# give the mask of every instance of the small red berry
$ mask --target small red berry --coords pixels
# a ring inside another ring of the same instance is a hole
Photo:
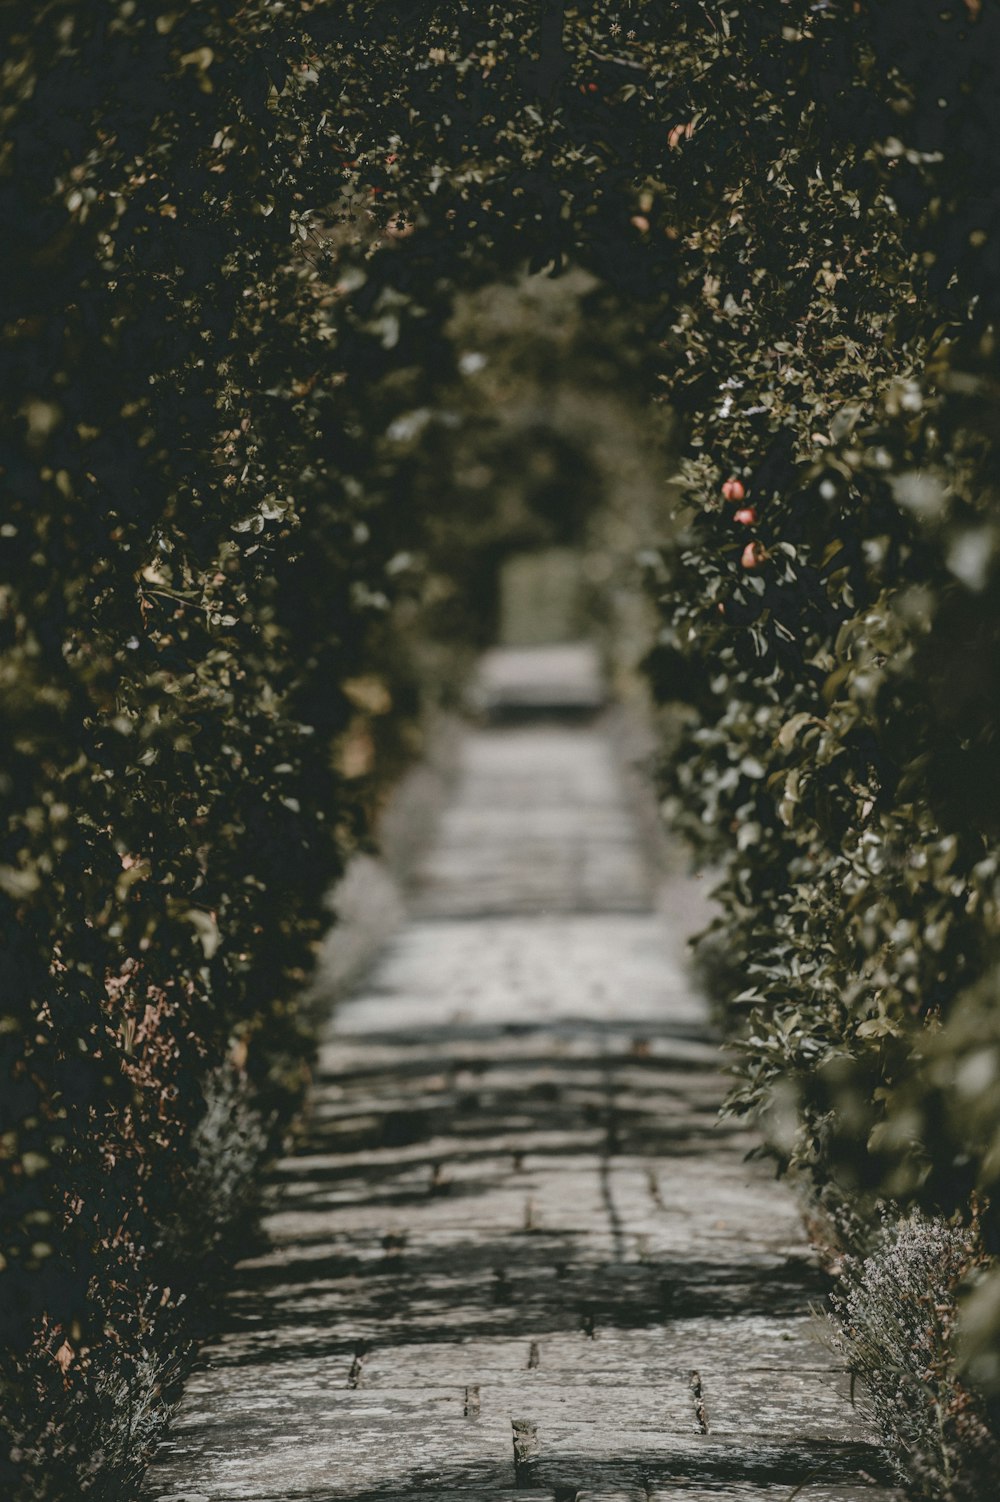
[[[741,564],[744,569],[751,570],[759,568],[767,559],[767,551],[758,540],[747,543],[741,554]]]
[[[736,510],[733,517],[734,522],[747,526],[752,526],[756,524],[757,518],[757,514],[756,509],[752,506],[745,506]]]
[[[587,91],[594,94],[599,92],[599,85],[595,82],[592,81],[587,84]]]
[[[746,491],[742,482],[737,477],[731,477],[722,485],[722,494],[725,500],[732,503],[740,503],[745,497]]]

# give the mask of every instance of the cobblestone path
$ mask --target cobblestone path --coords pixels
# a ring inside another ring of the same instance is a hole
[[[813,1334],[823,1285],[789,1193],[763,1166],[745,1162],[748,1136],[715,1120],[724,1085],[703,1007],[683,968],[695,884],[651,871],[610,740],[600,718],[573,723],[526,720],[467,732],[458,785],[414,883],[410,917],[354,998],[340,1007],[322,1047],[308,1144],[278,1167],[263,1245],[238,1266],[216,1341],[206,1349],[143,1493],[152,1502],[384,1502],[398,1498],[468,1502],[787,1502],[884,1502],[878,1453],[851,1404],[838,1360]]]

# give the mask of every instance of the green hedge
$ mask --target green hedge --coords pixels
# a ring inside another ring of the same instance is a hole
[[[4,7],[2,389],[14,399],[3,409],[0,643],[2,1019],[0,1308],[2,1319],[5,1496],[122,1495],[137,1468],[187,1328],[180,1296],[198,1286],[216,1215],[239,1209],[267,1139],[280,1131],[307,1075],[312,1030],[298,998],[324,923],[323,896],[363,828],[368,766],[345,765],[344,747],[366,705],[356,679],[378,662],[411,519],[382,522],[372,431],[360,422],[343,366],[369,364],[375,386],[384,333],[361,318],[347,330],[326,262],[301,228],[295,99],[309,85],[308,40],[276,7],[225,0],[182,8],[57,2]],[[366,397],[366,424],[392,417],[393,393]]]
[[[670,562],[663,635],[650,664],[660,695],[688,701],[693,711],[673,787],[682,824],[730,865],[722,889],[726,938],[743,982],[738,1004],[752,1009],[745,1102],[758,1102],[794,1066],[804,1114],[793,1155],[897,1195],[919,1194],[939,1208],[968,1208],[970,1192],[993,1187],[992,1133],[957,1125],[958,1099],[979,1100],[971,1067],[952,1107],[935,1120],[926,1073],[951,1045],[969,1047],[968,1008],[984,1000],[995,955],[996,566],[994,453],[997,176],[984,126],[997,89],[987,58],[1000,26],[995,6],[937,24],[935,9],[817,7],[807,30],[732,27],[732,71],[744,46],[770,61],[733,98],[733,117],[700,126],[684,155],[699,158],[679,192],[689,261],[672,333],[676,358],[667,389],[688,417],[690,523]],[[720,85],[703,76],[691,107],[705,118]],[[824,67],[853,86],[823,97]],[[731,475],[745,500],[725,500]],[[717,205],[697,190],[710,178]]]
[[[441,243],[411,237],[343,160],[362,161],[376,188],[389,177],[367,73],[380,59],[364,45],[332,68],[344,15],[224,0],[176,9],[109,0],[5,7],[0,202],[4,225],[2,371],[0,601],[3,995],[0,1022],[0,1320],[4,1495],[121,1498],[141,1471],[194,1330],[190,1312],[307,1080],[314,1028],[302,992],[326,918],[323,897],[367,829],[381,789],[406,755],[424,691],[414,636],[470,631],[475,580],[487,577],[500,539],[490,497],[469,496],[457,514],[405,437],[434,394],[461,379],[446,329],[457,293],[521,265],[521,244],[473,259],[444,207]]]
[[[660,567],[661,637],[649,663],[658,696],[688,705],[687,729],[666,786],[673,817],[721,867],[721,915],[707,944],[743,1059],[733,1107],[763,1113],[776,1156],[807,1171],[847,1245],[877,1260],[852,1263],[848,1349],[868,1378],[893,1390],[880,1409],[917,1495],[980,1496],[998,1460],[983,1401],[1000,1393],[998,1287],[987,1256],[999,1248],[1000,1055],[997,1051],[997,644],[1000,631],[996,452],[1000,187],[988,122],[997,103],[997,6],[761,6],[729,19],[723,59],[692,82],[688,110],[697,127],[664,194],[683,254],[666,392],[686,418],[688,450],[681,477],[692,508],[685,533]],[[959,1218],[964,1256],[935,1254],[933,1219],[879,1247],[878,1197]],[[981,1396],[962,1386],[950,1348],[958,1269],[976,1289],[967,1311],[966,1374]],[[892,1323],[920,1323],[937,1358],[927,1367],[914,1343],[901,1373]],[[880,1256],[922,1267],[917,1277],[876,1275]]]

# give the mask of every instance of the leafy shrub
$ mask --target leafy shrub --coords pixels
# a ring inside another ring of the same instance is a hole
[[[916,1213],[886,1221],[880,1246],[865,1258],[848,1258],[842,1269],[842,1286],[833,1299],[840,1321],[841,1343],[852,1373],[861,1382],[879,1428],[890,1438],[899,1472],[915,1496],[933,1498],[975,1499],[986,1495],[1000,1458],[996,1439],[977,1411],[976,1400],[963,1384],[957,1371],[954,1344],[959,1284],[983,1258],[975,1230]]]
[[[969,1219],[980,1198],[986,1249],[997,1252],[996,877],[996,340],[997,175],[985,122],[998,86],[984,58],[1000,41],[997,7],[829,6],[729,12],[725,53],[732,89],[707,67],[690,96],[695,132],[684,145],[670,204],[684,254],[665,390],[687,417],[689,528],[658,572],[664,627],[649,666],[659,696],[688,704],[685,736],[668,778],[668,803],[680,826],[725,867],[713,950],[727,957],[722,982],[744,1061],[734,1108],[761,1111],[778,1127],[775,1154],[853,1197],[863,1221],[882,1194]],[[982,1319],[968,1372],[996,1394],[996,1273],[984,1273],[974,1296]],[[875,1262],[853,1337],[879,1353],[894,1315]],[[941,1302],[951,1308],[953,1269],[931,1259],[925,1270]],[[942,1468],[914,1483],[947,1494]],[[904,1415],[883,1403],[880,1413],[898,1434]],[[738,503],[723,495],[730,475],[740,482]],[[968,1426],[945,1447],[973,1443]]]
[[[38,1495],[83,1495],[108,1502],[130,1495],[139,1484],[149,1456],[162,1433],[166,1411],[164,1392],[178,1375],[179,1363],[165,1358],[161,1351],[172,1344],[148,1328],[146,1333],[157,1353],[141,1348],[124,1360],[120,1350],[101,1348],[69,1384],[63,1381],[58,1366],[38,1352],[24,1362],[30,1379],[19,1388],[4,1416],[10,1444],[9,1467],[24,1476],[37,1478]]]
[[[161,12],[123,0],[48,0],[5,7],[0,202],[5,224],[0,367],[9,401],[0,418],[5,503],[0,538],[0,733],[3,748],[0,901],[4,961],[0,1285],[5,1491],[14,1498],[117,1494],[139,1470],[192,1330],[183,1299],[214,1267],[219,1229],[244,1206],[249,1169],[280,1135],[307,1077],[313,1030],[301,992],[325,920],[324,893],[366,831],[378,786],[404,758],[423,687],[408,647],[415,617],[433,617],[434,590],[464,601],[464,571],[497,543],[489,517],[450,518],[438,486],[415,483],[404,433],[441,385],[459,378],[446,330],[457,292],[520,269],[525,245],[514,225],[505,247],[470,258],[455,185],[442,194],[434,248],[405,233],[398,206],[377,211],[401,109],[373,110],[372,72],[391,95],[412,59],[369,38],[356,14],[225,0]],[[434,132],[416,172],[426,199]]]
[[[3,744],[0,904],[3,945],[0,1300],[5,1496],[116,1495],[137,1472],[163,1412],[163,1384],[190,1336],[177,1286],[212,1269],[217,1216],[239,1210],[267,1121],[274,1143],[307,1078],[311,1030],[298,998],[324,923],[323,896],[363,827],[372,766],[344,755],[377,711],[357,701],[357,684],[379,655],[411,520],[375,526],[374,438],[359,426],[337,347],[341,297],[302,250],[293,115],[296,93],[309,82],[308,38],[272,7],[227,0],[162,13],[124,2],[6,6],[0,199],[5,223],[2,330],[4,515],[0,537],[0,734]],[[358,361],[383,335],[359,322],[350,338]]]

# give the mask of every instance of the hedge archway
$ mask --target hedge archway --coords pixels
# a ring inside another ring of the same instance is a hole
[[[1000,620],[995,454],[999,183],[992,140],[998,5],[765,0],[751,7],[650,1],[590,10],[537,0],[477,7],[274,6],[230,0],[174,9],[110,0],[7,6],[0,198],[6,223],[3,446],[2,611],[5,834],[0,879],[7,976],[4,1029],[7,1334],[15,1351],[33,1337],[48,1360],[43,1385],[83,1393],[89,1353],[107,1349],[134,1376],[139,1351],[182,1323],[169,1297],[146,1309],[151,1262],[193,1181],[206,1074],[220,1069],[280,1122],[302,1085],[310,1039],[295,1000],[323,923],[320,901],[365,818],[336,750],[360,710],[354,694],[437,519],[408,502],[408,469],[390,433],[458,375],[446,331],[457,298],[521,271],[555,277],[580,267],[624,309],[649,395],[676,413],[684,435],[682,536],[649,565],[662,619],[649,670],[659,697],[686,704],[687,730],[665,779],[678,821],[721,860],[729,1017],[746,1042],[740,1105],[770,1111],[775,1151],[866,1218],[876,1193],[961,1216],[996,1253],[997,1011],[996,639]],[[977,1286],[971,1376],[987,1395],[1000,1389],[996,1280]],[[234,1142],[252,1132],[235,1102],[227,1117]]]

